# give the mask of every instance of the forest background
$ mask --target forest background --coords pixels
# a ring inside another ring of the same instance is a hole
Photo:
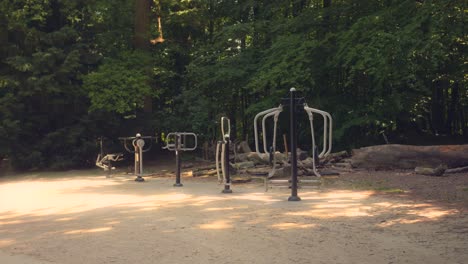
[[[468,143],[468,100],[466,64],[467,37],[465,27],[466,1],[459,0],[133,0],[4,0],[0,2],[0,159],[8,158],[16,169],[46,168],[61,169],[91,166],[98,151],[96,140],[101,135],[111,140],[110,148],[119,149],[118,137],[137,133],[160,136],[170,131],[192,131],[198,134],[201,142],[215,140],[219,135],[219,119],[223,114],[232,120],[233,139],[253,141],[253,119],[256,113],[278,105],[291,87],[296,87],[310,106],[330,112],[334,119],[334,149],[338,150],[385,143],[384,134],[389,142],[420,145]],[[298,136],[304,147],[311,144],[305,116]],[[287,117],[282,117],[280,135],[287,132]]]

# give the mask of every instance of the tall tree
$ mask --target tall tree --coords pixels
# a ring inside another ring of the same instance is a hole
[[[135,48],[141,50],[148,51],[150,47],[150,28],[151,18],[150,20],[151,14],[151,0],[135,0],[135,25],[134,42]],[[144,99],[144,106],[143,108],[145,113],[152,113],[152,97],[148,95]]]

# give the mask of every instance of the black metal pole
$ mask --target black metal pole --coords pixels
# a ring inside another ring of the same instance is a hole
[[[290,92],[290,125],[291,157],[291,195],[288,199],[288,201],[299,201],[301,200],[297,193],[298,186],[297,181],[297,138],[296,125],[297,127],[296,120],[296,99],[295,97],[296,89],[291,87]]]
[[[232,193],[232,191],[230,188],[231,181],[230,176],[229,154],[229,137],[225,138],[225,154],[223,158],[224,158],[225,169],[225,173],[226,181],[222,193]]]
[[[176,163],[176,183],[172,186],[177,187],[182,187],[183,185],[181,182],[181,175],[180,177],[181,171],[181,166],[179,149],[180,139],[180,135],[177,134],[176,137],[175,147]]]

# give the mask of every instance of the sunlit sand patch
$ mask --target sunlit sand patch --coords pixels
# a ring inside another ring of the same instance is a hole
[[[408,203],[394,202],[395,203],[387,202],[381,202],[379,203],[375,203],[372,205],[380,206],[380,207],[399,208],[420,208],[429,207],[433,207],[433,205],[425,203],[421,203],[417,204]]]
[[[418,215],[416,216],[424,217],[430,219],[435,219],[449,215],[455,214],[459,212],[456,210],[441,210],[440,208],[436,208],[432,207],[433,208],[429,208],[414,210],[410,210],[409,209],[408,214]]]
[[[85,229],[81,229],[75,230],[64,232],[64,234],[75,234],[90,233],[94,233],[108,231],[112,229],[111,227],[100,227],[102,228]]]
[[[4,225],[8,225],[21,224],[33,222],[34,221],[20,220],[12,220],[10,221],[0,221],[0,226]]]
[[[152,211],[157,210],[157,207],[147,207],[145,208],[141,208],[135,211],[139,212]]]
[[[459,210],[443,210],[439,208],[435,207],[430,207],[430,208],[414,210],[410,210],[404,213],[408,216],[402,217],[381,223],[377,226],[383,227],[387,227],[392,226],[398,224],[413,224],[423,222],[434,221],[439,219],[443,217],[459,213]],[[415,207],[418,208],[418,206]]]
[[[331,208],[346,208],[350,207],[361,206],[361,204],[357,203],[346,203],[342,204],[336,203],[325,203],[321,204],[318,204],[313,207],[316,208],[322,209]]]
[[[228,211],[240,209],[245,209],[249,207],[245,206],[242,206],[244,207],[215,207],[203,209],[203,211]]]
[[[7,212],[3,212],[6,213],[2,216],[0,216],[0,221],[3,220],[15,218],[23,216],[23,214],[17,213]]]
[[[377,225],[377,226],[382,227],[389,227],[398,224],[413,224],[426,221],[423,219],[412,219],[398,218],[400,219],[396,219],[384,222]]]
[[[245,194],[231,197],[231,199],[240,200],[261,201],[259,202],[274,202],[283,201],[283,200],[275,198],[269,195],[267,195],[264,193],[251,193],[249,194]]]
[[[375,193],[371,191],[354,191],[338,190],[338,191],[314,193],[299,193],[300,198],[304,202],[313,202],[322,203],[323,201],[341,203],[355,203],[360,200],[364,200],[368,198]]]
[[[389,207],[393,206],[393,203],[387,202],[381,202],[377,203],[373,203],[374,206],[383,207]]]
[[[338,199],[345,200],[354,199],[352,200],[361,199],[366,199],[375,193],[372,191],[347,191],[344,190],[340,191],[335,191],[323,194],[325,198],[337,200]]]
[[[23,182],[0,185],[0,200],[11,201],[7,203],[0,204],[0,212],[8,213],[8,216],[2,216],[2,218],[25,214],[33,216],[40,216],[54,214],[60,215],[77,213],[111,206],[144,207],[148,208],[160,204],[165,206],[175,203],[180,203],[191,197],[191,195],[176,193],[146,196],[123,194],[110,194],[88,191],[83,194],[80,190],[90,186],[95,187],[118,184],[111,181],[106,182],[102,181],[84,180],[68,180],[66,181],[38,182]],[[15,200],[10,198],[15,196]]]
[[[218,207],[216,208],[207,208],[202,210],[205,211],[227,211],[234,210],[234,207],[230,207],[222,208]]]
[[[199,227],[202,229],[226,229],[231,228],[233,227],[230,221],[223,220],[219,220],[211,223],[205,224],[200,225]]]
[[[287,223],[281,223],[272,225],[269,227],[275,228],[281,230],[295,229],[299,229],[312,228],[317,226],[316,224],[312,224],[296,223],[289,222]]]
[[[434,205],[425,203],[415,204],[407,204],[397,203],[392,205],[394,206],[392,207],[410,207],[415,208],[430,207],[434,207],[432,206]]]
[[[358,208],[342,208],[338,210],[336,208],[324,209],[312,209],[304,211],[294,212],[289,212],[284,215],[288,216],[303,216],[312,217],[325,218],[348,217],[354,217],[373,216],[364,208],[356,207]]]
[[[0,248],[2,247],[6,247],[14,244],[15,242],[15,240],[7,239],[3,239],[5,240],[0,240]]]
[[[62,217],[64,218],[59,218],[54,220],[55,222],[70,221],[76,219],[72,217]]]

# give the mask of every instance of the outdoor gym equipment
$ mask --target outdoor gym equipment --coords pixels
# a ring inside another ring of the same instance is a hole
[[[320,182],[320,180],[298,180],[297,173],[297,125],[296,114],[302,109],[306,112],[309,118],[312,140],[312,152],[313,172],[318,178],[322,177],[316,168],[316,147],[313,121],[314,113],[322,116],[324,121],[323,148],[317,158],[325,157],[331,152],[332,144],[332,118],[330,114],[324,111],[309,107],[305,102],[304,98],[296,98],[296,88],[290,88],[290,98],[282,98],[282,104],[278,107],[263,111],[256,115],[254,119],[255,146],[257,154],[262,154],[259,147],[258,130],[257,121],[259,117],[264,116],[262,120],[263,146],[264,153],[268,153],[266,126],[265,122],[268,117],[274,117],[274,129],[271,147],[271,152],[273,156],[273,160],[272,169],[265,181],[265,187],[268,191],[268,183],[275,184],[287,183],[291,185],[286,186],[282,185],[274,187],[282,187],[291,188],[291,195],[287,201],[300,201],[297,191],[299,183],[313,183]],[[276,165],[275,151],[276,149],[276,135],[278,116],[283,111],[283,106],[289,106],[290,124],[291,158],[290,156],[291,168],[291,180],[267,180],[274,176]],[[301,186],[302,189],[307,186]]]
[[[232,190],[230,189],[231,183],[229,162],[230,158],[229,152],[230,146],[230,119],[226,117],[221,117],[221,128],[222,140],[217,142],[215,163],[216,161],[216,169],[219,182],[224,184],[224,188],[221,193],[232,193]],[[221,157],[221,174],[219,166],[220,159]],[[225,130],[225,126],[227,126],[227,130]],[[222,174],[222,179],[220,178]]]
[[[106,177],[110,179],[111,171],[115,169],[116,168],[112,166],[112,162],[115,162],[123,160],[123,154],[121,153],[104,154],[103,145],[103,137],[100,137],[99,140],[100,148],[100,152],[97,157],[95,165],[107,171],[107,173]]]
[[[172,186],[177,187],[182,187],[183,185],[181,182],[181,168],[180,153],[178,152],[185,151],[194,151],[197,147],[197,134],[190,132],[172,132],[166,135],[166,146],[162,148],[170,151],[174,151],[176,156],[176,183]],[[191,137],[193,140],[194,146],[188,146]]]
[[[138,132],[135,137],[121,137],[118,139],[123,140],[123,144],[127,152],[134,153],[134,173],[136,177],[134,181],[140,182],[144,182],[143,173],[143,153],[149,151],[152,147],[152,140],[155,138],[151,136],[142,136]],[[145,148],[145,140],[147,140],[151,143]],[[133,149],[127,145],[130,141]]]
[[[254,119],[254,127],[255,143],[255,147],[257,154],[261,154],[259,147],[259,145],[257,121],[259,117],[264,116],[262,120],[263,148],[265,153],[271,153],[272,157],[272,169],[268,175],[268,179],[269,178],[273,177],[276,169],[276,159],[274,154],[276,151],[276,140],[277,124],[279,115],[283,110],[283,106],[281,105],[278,107],[269,109],[261,112],[256,115]],[[271,147],[271,151],[269,152],[267,148],[266,121],[268,117],[270,117],[273,116],[274,122],[273,135]]]

